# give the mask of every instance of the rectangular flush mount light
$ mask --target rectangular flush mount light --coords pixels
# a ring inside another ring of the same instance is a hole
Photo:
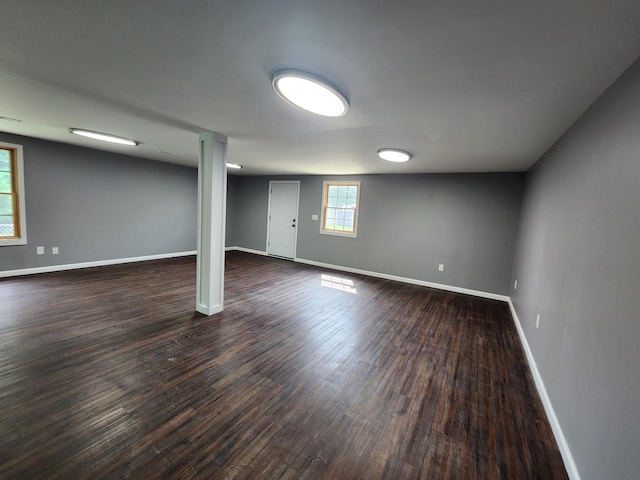
[[[132,146],[137,146],[139,142],[129,139],[104,133],[98,132],[82,129],[74,128],[70,128],[69,131],[74,134],[83,136],[98,140],[114,143]]]

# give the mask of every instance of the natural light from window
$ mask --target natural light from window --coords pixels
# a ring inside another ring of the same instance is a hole
[[[0,245],[17,245],[26,244],[26,232],[23,167],[22,146],[4,143],[0,143]]]
[[[349,237],[357,238],[358,215],[360,188],[360,182],[336,182],[324,181],[323,189],[322,219],[320,233],[325,234]]]
[[[322,274],[321,277],[321,286],[354,294],[357,294],[357,291],[352,280],[332,275]]]

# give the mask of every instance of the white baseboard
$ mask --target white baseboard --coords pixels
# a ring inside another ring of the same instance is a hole
[[[0,271],[0,278],[54,272],[78,269],[102,266],[113,265],[136,262],[162,259],[186,256],[197,255],[197,251],[188,251],[186,252],[180,252],[134,257],[85,262],[72,264],[45,266],[15,270]]]
[[[226,252],[227,251],[238,251],[259,255],[266,256],[269,254],[265,251],[255,250],[242,247],[233,246],[231,247],[225,247]]]
[[[428,287],[485,298],[508,302],[509,298],[508,296],[468,289],[425,281],[421,280],[364,270],[348,267],[309,260],[297,257],[291,260],[296,262],[325,268],[333,270],[341,271],[379,278]],[[242,247],[233,246],[231,247],[226,247],[226,251],[240,251],[253,254],[268,256],[266,251],[253,250]]]
[[[526,354],[527,359],[537,390],[542,402],[553,432],[566,468],[568,475],[571,480],[580,480],[580,476],[576,465],[565,437],[554,410],[543,381],[523,330],[514,306],[509,297],[508,303],[522,344]]]
[[[341,271],[390,280],[416,285],[423,286],[459,293],[508,302],[509,298],[508,296],[491,293],[441,284],[415,279],[364,270],[336,265],[299,258],[294,258],[295,262]]]
[[[325,268],[333,270],[341,271],[390,280],[417,285],[440,289],[457,293],[461,293],[485,298],[508,302],[509,298],[508,296],[457,287],[404,277],[347,267],[299,258],[291,259],[296,262]],[[268,256],[266,251],[253,250],[242,247],[233,246],[231,247],[226,247],[226,251],[240,251],[253,254]]]

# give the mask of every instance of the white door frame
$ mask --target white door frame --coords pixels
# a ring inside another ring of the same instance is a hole
[[[300,223],[299,218],[299,207],[300,185],[300,180],[270,180],[269,183],[268,208],[267,225],[267,235],[265,252],[269,255],[270,230],[271,226],[271,206],[272,188],[273,184],[296,184],[297,188],[296,203],[296,217],[297,221],[294,233],[293,258],[294,260],[296,258],[297,244],[297,235]]]

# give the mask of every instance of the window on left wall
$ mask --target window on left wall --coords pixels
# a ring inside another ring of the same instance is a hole
[[[15,245],[21,245],[26,244],[26,220],[24,186],[23,153],[22,146],[18,145],[0,142],[0,246]]]

